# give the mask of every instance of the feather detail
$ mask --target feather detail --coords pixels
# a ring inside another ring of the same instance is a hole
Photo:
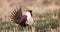
[[[11,14],[11,19],[16,23],[18,23],[18,19],[19,21],[22,16],[22,11],[20,7],[20,9],[14,10],[12,14],[11,12],[12,16]]]

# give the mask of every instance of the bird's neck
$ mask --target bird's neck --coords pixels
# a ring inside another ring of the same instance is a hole
[[[24,14],[28,17],[26,18],[31,18],[31,16],[30,12],[26,12],[26,14]]]

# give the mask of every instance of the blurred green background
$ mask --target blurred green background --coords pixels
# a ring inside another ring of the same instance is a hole
[[[0,18],[0,32],[25,32],[23,31],[27,32],[25,31],[31,32],[32,31],[32,27],[36,28],[35,29],[35,32],[60,32],[60,28],[59,30],[60,26],[60,9],[57,9],[52,12],[49,10],[48,11],[50,12],[46,12],[41,14],[33,14],[36,16],[32,17],[36,20],[33,21],[35,21],[33,25],[33,26],[22,27],[19,25],[11,21],[5,21],[7,20],[3,21],[1,20],[4,20]],[[35,18],[36,18],[37,19],[35,19]]]

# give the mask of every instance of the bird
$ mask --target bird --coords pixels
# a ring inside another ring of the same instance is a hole
[[[23,16],[21,6],[18,10],[18,7],[16,11],[15,9],[12,14],[11,12],[11,18],[14,23],[18,24],[23,27],[25,27],[33,24],[34,22],[34,21],[32,17],[32,10],[27,10],[24,14]]]

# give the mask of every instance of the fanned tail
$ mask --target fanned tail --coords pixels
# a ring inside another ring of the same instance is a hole
[[[14,22],[20,24],[18,22],[20,18],[21,20],[22,15],[22,11],[20,7],[19,9],[13,11],[12,16],[11,14],[11,18]]]

